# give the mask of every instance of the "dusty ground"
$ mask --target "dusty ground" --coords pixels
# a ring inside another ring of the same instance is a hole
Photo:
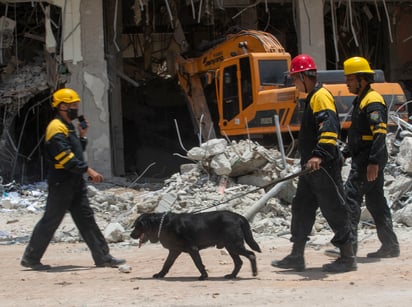
[[[0,245],[1,271],[0,306],[162,306],[334,306],[410,306],[412,301],[412,229],[400,227],[397,231],[401,244],[401,254],[399,258],[371,261],[365,257],[366,253],[375,250],[378,246],[376,235],[368,236],[361,242],[358,260],[359,271],[340,274],[326,274],[321,271],[321,265],[333,260],[323,253],[329,246],[308,247],[306,252],[307,270],[300,273],[277,269],[270,266],[271,259],[284,257],[290,251],[290,243],[284,238],[267,238],[258,240],[263,252],[257,255],[259,273],[258,277],[252,277],[250,266],[246,259],[237,280],[225,280],[222,276],[232,271],[232,262],[229,256],[214,248],[203,250],[201,254],[209,273],[209,279],[205,281],[197,281],[199,273],[189,257],[185,254],[178,258],[170,273],[163,280],[155,280],[150,277],[159,271],[167,253],[161,246],[148,243],[139,248],[133,245],[123,246],[119,244],[111,246],[113,256],[126,258],[133,271],[129,273],[121,273],[118,269],[94,267],[89,253],[84,243],[58,243],[50,245],[42,261],[54,267],[48,272],[37,272],[28,270],[18,265],[26,244]],[[7,225],[3,217],[0,224]],[[25,221],[21,218],[15,223]]]

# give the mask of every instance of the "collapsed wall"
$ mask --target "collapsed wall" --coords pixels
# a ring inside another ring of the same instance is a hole
[[[0,114],[1,118],[0,127],[0,176],[4,182],[15,180],[21,183],[37,181],[44,179],[44,161],[42,143],[46,126],[52,115],[50,103],[50,94],[60,83],[64,83],[67,77],[59,59],[59,48],[52,48],[50,38],[54,36],[59,38],[61,34],[59,24],[61,17],[61,11],[57,6],[40,3],[12,3],[0,3],[4,16],[0,16]]]
[[[24,65],[14,65],[13,60],[1,71],[0,95],[0,114],[1,118],[0,129],[0,175],[6,182],[15,179],[23,183],[28,180],[42,180],[43,168],[44,163],[41,152],[41,146],[44,136],[45,127],[51,115],[52,111],[50,105],[50,88],[47,83],[47,77],[45,61],[40,57],[36,57],[33,62],[28,63]]]

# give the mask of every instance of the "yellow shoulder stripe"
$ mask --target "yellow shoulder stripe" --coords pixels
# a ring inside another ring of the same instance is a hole
[[[316,113],[327,110],[332,110],[330,111],[336,112],[336,109],[333,96],[331,95],[329,91],[324,88],[320,88],[312,97],[310,103],[310,105],[314,113]]]
[[[382,96],[377,92],[373,90],[370,90],[362,100],[360,103],[360,109],[362,109],[370,103],[380,103],[384,105],[385,105],[385,102]]]
[[[69,135],[69,131],[64,123],[57,119],[53,119],[49,124],[46,130],[46,136],[45,140],[48,141],[55,135],[59,133],[63,133],[66,137],[67,136]]]

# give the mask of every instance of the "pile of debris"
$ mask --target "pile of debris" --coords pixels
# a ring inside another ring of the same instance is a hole
[[[0,92],[0,104],[10,105],[14,102],[18,101],[22,102],[26,102],[39,93],[49,88],[47,81],[46,65],[44,61],[41,57],[35,57],[32,63],[29,63],[25,65],[18,65],[14,57],[2,71],[1,75]]]
[[[129,237],[131,226],[139,214],[146,212],[195,212],[227,209],[242,214],[250,220],[253,231],[257,238],[288,235],[291,221],[290,205],[296,189],[296,179],[285,181],[280,184],[272,185],[278,180],[300,171],[299,160],[282,157],[280,151],[265,148],[257,143],[248,140],[229,143],[223,139],[215,139],[188,151],[187,156],[193,163],[182,165],[181,172],[173,175],[165,181],[163,187],[157,190],[139,189],[111,185],[107,187],[89,185],[89,195],[91,204],[95,211],[98,222],[109,242],[134,242]],[[386,190],[388,202],[393,211],[395,227],[412,226],[412,171],[412,161],[404,157],[411,157],[412,145],[412,135],[404,135],[399,142],[392,142],[394,135],[387,141],[397,146],[390,146],[390,151],[399,153],[392,156],[386,171]],[[27,241],[34,225],[25,226],[19,225],[17,215],[41,214],[44,209],[48,186],[43,182],[31,186],[19,187],[18,191],[13,191],[13,185],[0,185],[4,190],[0,203],[1,215],[13,212],[16,219],[14,230],[8,231],[0,229],[0,241],[10,244]],[[63,226],[55,235],[54,241],[75,241],[80,240],[77,229],[73,225],[68,228]],[[313,230],[314,234],[325,234],[330,236],[329,226],[319,213]],[[373,221],[365,208],[362,217],[363,227],[373,227]],[[275,191],[256,211],[256,205],[270,190]],[[349,165],[345,165],[344,174],[348,172]],[[275,188],[281,185],[280,189]]]

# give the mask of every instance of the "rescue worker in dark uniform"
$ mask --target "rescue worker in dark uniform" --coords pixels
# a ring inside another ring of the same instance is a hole
[[[361,213],[361,206],[365,195],[366,207],[373,217],[376,227],[378,237],[382,245],[376,252],[369,253],[366,257],[379,258],[398,257],[400,253],[399,244],[393,229],[391,213],[384,195],[384,169],[388,159],[388,154],[386,145],[387,123],[388,116],[386,105],[382,96],[371,88],[370,84],[374,81],[374,72],[365,58],[359,57],[351,57],[344,62],[344,73],[349,91],[357,96],[353,103],[352,122],[348,132],[348,143],[342,152],[345,159],[351,157],[351,169],[345,187],[347,203],[351,210],[351,217],[354,239],[354,249],[356,255],[357,245],[357,231]]]
[[[48,194],[45,213],[35,227],[28,245],[21,260],[21,265],[36,270],[45,270],[50,269],[50,265],[45,265],[40,262],[55,232],[65,216],[66,211],[70,212],[73,220],[90,250],[96,266],[101,267],[115,267],[126,262],[124,259],[117,259],[110,255],[108,245],[95,220],[94,213],[89,204],[86,182],[82,175],[86,173],[91,182],[98,183],[103,181],[103,176],[90,167],[84,160],[83,153],[87,144],[87,127],[83,128],[78,124],[79,137],[72,122],[77,118],[80,99],[77,93],[68,87],[56,91],[53,95],[52,107],[56,109],[56,116],[49,124],[46,131],[45,142],[46,151],[50,165],[48,175]]]
[[[300,161],[302,168],[309,168],[313,171],[299,178],[296,193],[292,203],[291,240],[293,244],[291,253],[281,260],[273,260],[272,266],[299,271],[305,270],[304,250],[316,218],[316,212],[319,208],[335,234],[331,241],[340,250],[340,257],[333,262],[323,266],[323,271],[334,272],[342,272],[353,271],[357,269],[357,265],[352,248],[352,236],[349,217],[349,211],[345,204],[341,171],[341,156],[337,143],[340,133],[340,125],[333,95],[317,82],[317,68],[312,58],[304,53],[295,57],[291,63],[290,75],[295,85],[300,92],[307,93],[298,141],[298,147],[301,157]]]

